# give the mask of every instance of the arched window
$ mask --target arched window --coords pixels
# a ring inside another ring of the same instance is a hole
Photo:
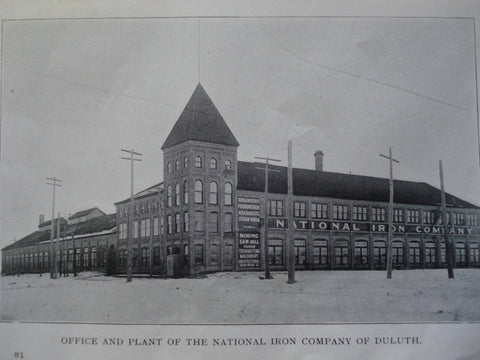
[[[208,231],[212,233],[215,233],[219,231],[218,220],[218,213],[216,212],[210,212],[209,216],[208,227]]]
[[[188,192],[189,194],[188,186],[188,182],[186,181],[184,181],[183,186],[183,192],[184,200],[183,198],[184,204],[188,204],[189,197],[188,194],[189,196]]]
[[[171,162],[168,162],[167,165],[167,173],[172,173],[172,166]]]
[[[225,163],[225,169],[230,170],[231,170],[232,167],[231,162],[230,160],[226,160]]]
[[[172,205],[172,186],[170,185],[168,185],[167,190],[167,207],[171,207]]]
[[[232,184],[227,182],[225,185],[225,193],[224,204],[227,205],[232,205]]]
[[[194,202],[197,203],[203,203],[203,184],[201,180],[196,180],[194,184]]]
[[[200,156],[196,156],[195,161],[195,167],[198,168],[202,168],[202,158]]]
[[[209,203],[212,204],[218,204],[218,185],[216,182],[212,181],[210,184]]]
[[[177,183],[175,185],[175,205],[178,206],[180,205],[180,185],[181,184]]]
[[[175,229],[175,233],[180,233],[180,215],[179,213],[175,213],[175,223],[174,227]]]
[[[188,156],[185,156],[183,159],[183,164],[184,168],[188,168],[189,163],[189,159]]]
[[[177,158],[175,161],[175,171],[179,171],[180,165],[179,166],[179,161]]]
[[[210,161],[210,169],[217,169],[217,160],[215,158],[211,158]]]

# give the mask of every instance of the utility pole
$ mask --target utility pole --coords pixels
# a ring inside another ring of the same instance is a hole
[[[63,181],[55,177],[46,179],[48,180],[47,184],[53,186],[52,212],[51,223],[50,245],[49,247],[50,279],[57,279],[56,272],[56,254],[53,243],[54,241],[54,234],[55,226],[54,222],[55,206],[55,197],[56,187],[61,187],[62,185],[58,183]]]
[[[142,154],[135,152],[133,149],[129,150],[121,149],[121,151],[126,152],[130,154],[130,158],[124,157],[120,159],[129,160],[131,164],[131,192],[129,210],[129,237],[127,241],[127,282],[131,282],[132,278],[132,255],[133,233],[133,213],[134,191],[134,161],[142,161],[138,158],[134,158],[134,155],[138,156],[142,156]]]
[[[55,251],[54,249],[55,254],[56,254],[59,247],[61,249],[58,251],[59,255],[58,257],[60,262],[60,268],[57,264],[59,263],[57,261],[55,264],[55,277],[59,276],[58,275],[59,272],[61,277],[61,266],[62,250],[60,244],[60,212],[58,212],[57,221],[57,234],[56,239],[57,239],[54,244]]]
[[[265,170],[265,179],[264,202],[264,250],[265,272],[265,279],[271,279],[273,278],[270,273],[269,265],[268,260],[268,177],[269,171],[278,172],[280,171],[268,168],[269,162],[272,161],[280,162],[281,160],[269,158],[270,157],[255,157],[255,159],[265,160],[265,167],[255,167],[258,169]]]
[[[390,188],[389,202],[388,219],[388,228],[387,249],[387,279],[392,279],[392,248],[393,226],[393,196],[394,192],[393,175],[393,162],[399,163],[400,162],[392,157],[392,150],[389,146],[389,156],[384,155],[379,153],[380,156],[385,158],[389,160],[390,170],[389,188]]]
[[[444,186],[443,169],[442,162],[440,159],[439,164],[439,168],[441,188],[441,196],[442,218],[443,227],[444,231],[445,241],[446,259],[448,271],[448,278],[454,278],[453,265],[453,261],[452,257],[453,251],[451,244],[448,228],[447,220],[445,195]]]
[[[287,180],[288,184],[287,205],[288,226],[287,233],[288,234],[287,239],[289,243],[288,252],[288,279],[287,283],[291,284],[295,283],[295,260],[293,228],[293,181],[292,158],[292,143],[289,139],[288,144],[288,161]]]

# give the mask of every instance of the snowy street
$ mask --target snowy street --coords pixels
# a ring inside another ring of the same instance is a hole
[[[126,283],[126,279],[107,277],[97,273],[82,273],[77,277],[50,279],[49,274],[28,274],[19,276],[5,276],[1,278],[1,320],[49,321],[66,321],[151,324],[194,323],[308,323],[331,322],[399,322],[422,321],[480,321],[480,269],[455,269],[455,279],[447,279],[447,269],[423,270],[393,271],[393,279],[387,280],[385,271],[308,271],[296,272],[297,283],[288,285],[286,272],[273,272],[274,280],[260,280],[264,273],[217,273],[196,279],[182,279],[134,278],[131,283]]]

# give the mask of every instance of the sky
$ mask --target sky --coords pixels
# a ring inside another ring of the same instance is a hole
[[[114,212],[114,203],[130,196],[130,164],[122,159],[121,147],[143,153],[142,162],[135,163],[135,190],[139,191],[162,180],[163,166],[161,146],[200,81],[239,142],[238,160],[253,161],[255,156],[268,156],[279,159],[286,165],[288,140],[293,140],[293,166],[314,169],[313,153],[318,150],[325,152],[324,167],[326,171],[388,177],[388,161],[378,155],[391,147],[395,158],[394,177],[398,179],[426,182],[439,188],[438,160],[443,160],[446,191],[480,206],[480,181],[476,89],[474,28],[472,19],[420,18],[187,18],[5,21],[3,29],[0,161],[0,248],[36,230],[40,213],[50,220],[52,209],[52,188],[45,179],[54,176],[63,180],[61,188],[57,188],[55,211],[65,215],[96,206],[108,213]]]

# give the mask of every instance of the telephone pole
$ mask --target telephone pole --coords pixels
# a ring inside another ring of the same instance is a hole
[[[288,279],[287,283],[291,284],[295,283],[295,257],[294,246],[293,223],[293,190],[292,149],[292,143],[289,139],[288,144],[288,163],[287,178],[288,186],[287,203],[287,207],[286,205],[288,219],[287,240],[289,244],[288,249]]]
[[[444,231],[445,241],[446,259],[448,271],[448,278],[454,278],[453,265],[453,261],[452,257],[453,251],[448,229],[446,209],[446,204],[444,186],[443,169],[442,162],[443,161],[439,160],[439,168],[441,188],[441,196],[442,218],[443,227]]]
[[[133,213],[134,191],[134,161],[142,161],[138,157],[143,155],[133,150],[133,149],[129,150],[121,149],[121,151],[125,152],[130,154],[130,157],[122,157],[120,159],[129,160],[131,165],[131,192],[129,208],[129,225],[128,223],[129,232],[128,230],[129,236],[127,242],[127,282],[131,282],[132,278],[132,256],[133,232]],[[137,158],[133,157],[137,155]]]
[[[393,175],[393,162],[399,163],[400,162],[392,157],[392,150],[389,146],[389,156],[384,155],[379,153],[380,156],[385,158],[389,160],[390,172],[389,186],[390,188],[389,200],[388,221],[388,228],[387,249],[387,279],[392,279],[392,248],[393,226],[393,196],[394,192]]]
[[[55,226],[54,222],[55,216],[55,199],[56,187],[61,187],[62,185],[58,183],[63,181],[54,177],[52,178],[47,178],[47,184],[53,186],[52,209],[51,223],[50,244],[49,249],[50,279],[57,279],[56,264],[56,246],[54,249],[54,236]]]
[[[269,171],[278,172],[280,171],[269,168],[269,162],[272,161],[280,162],[281,160],[271,158],[267,157],[255,157],[255,159],[265,160],[265,167],[257,167],[257,169],[265,170],[265,179],[264,202],[264,250],[265,272],[265,279],[271,279],[273,278],[270,273],[269,265],[268,260],[268,190],[268,177]]]

